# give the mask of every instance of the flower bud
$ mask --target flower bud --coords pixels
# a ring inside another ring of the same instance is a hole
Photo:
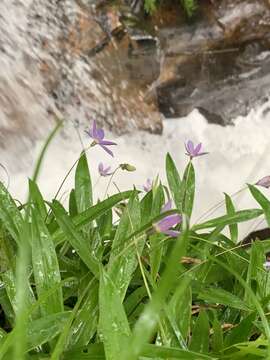
[[[136,171],[136,168],[133,166],[129,164],[125,163],[121,164],[120,163],[120,167],[123,171],[124,170],[131,172]]]
[[[262,178],[258,181],[257,181],[255,185],[261,186],[267,188],[269,188],[270,186],[270,176],[266,176]]]

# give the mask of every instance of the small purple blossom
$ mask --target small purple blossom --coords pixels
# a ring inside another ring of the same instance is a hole
[[[197,144],[199,145],[194,146],[194,143],[190,140],[185,144],[186,154],[186,155],[190,157],[191,161],[194,157],[196,157],[208,154],[208,152],[201,152],[202,147],[202,143]]]
[[[143,185],[143,188],[145,192],[149,192],[152,188],[152,183],[151,179],[148,178],[145,185]]]
[[[167,203],[162,207],[161,211],[162,213],[167,211],[171,210],[172,206],[172,201],[170,198]]]
[[[112,167],[108,166],[107,169],[101,161],[98,166],[98,170],[101,177],[102,176],[104,177],[112,175],[112,172],[110,172],[111,168]]]
[[[173,237],[178,237],[180,233],[179,231],[173,230],[171,228],[176,225],[178,225],[181,221],[182,219],[180,215],[178,214],[171,214],[173,215],[169,215],[164,218],[157,223],[153,225],[154,228],[157,232],[166,234],[167,235]]]
[[[263,266],[265,270],[269,271],[270,269],[270,261],[265,261],[267,262],[264,262]]]
[[[93,122],[92,128],[86,131],[87,135],[91,137],[94,140],[91,146],[97,145],[97,144],[101,146],[106,152],[112,156],[113,156],[112,150],[108,149],[108,146],[114,145],[118,145],[116,143],[104,139],[105,134],[103,129],[101,128],[97,128],[95,119]]]
[[[266,176],[262,178],[258,181],[257,181],[255,185],[261,186],[267,188],[269,188],[270,186],[270,176]]]

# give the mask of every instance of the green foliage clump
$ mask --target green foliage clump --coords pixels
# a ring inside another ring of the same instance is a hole
[[[269,240],[264,242],[255,241],[249,249],[238,244],[238,227],[240,223],[264,217],[270,226],[270,201],[256,186],[250,185],[244,190],[249,191],[259,206],[253,209],[237,210],[230,196],[226,195],[224,202],[224,215],[191,223],[195,192],[195,169],[191,156],[182,176],[170,154],[166,158],[166,185],[156,180],[149,191],[142,193],[135,189],[115,194],[96,201],[93,192],[88,161],[84,150],[75,165],[75,188],[70,192],[68,209],[55,198],[51,201],[45,201],[37,185],[38,171],[45,151],[43,151],[34,177],[29,182],[29,197],[26,204],[20,204],[13,199],[4,185],[0,182],[0,307],[0,360],[85,360],[90,359],[111,360],[168,359],[211,360],[270,359],[270,329],[269,322],[270,300],[270,279],[265,267],[265,255],[270,249]],[[155,226],[161,219],[173,214],[181,214],[183,221],[176,228],[181,234],[174,238],[157,231]],[[175,208],[164,212],[163,208],[168,199],[174,199]]]
[[[180,0],[183,7],[188,16],[191,17],[194,13],[196,11],[197,5],[197,0]],[[150,13],[150,14],[154,12],[156,9],[158,5],[158,0],[144,0],[145,2],[145,8],[146,12]]]

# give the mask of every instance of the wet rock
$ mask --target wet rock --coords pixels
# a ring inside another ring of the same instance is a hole
[[[171,27],[167,25],[160,29],[157,35],[160,41],[163,57],[160,76],[155,87],[160,111],[167,117],[185,116],[195,108],[199,108],[209,121],[223,125],[230,124],[232,118],[238,115],[246,115],[249,110],[268,96],[270,64],[268,52],[270,48],[269,36],[270,32],[270,7],[268,1],[228,0],[212,1],[201,8],[198,21],[190,24],[178,24]]]
[[[138,57],[137,48],[142,46],[131,39],[120,21],[117,9],[107,6],[107,2],[79,0],[46,0],[42,1],[36,0],[1,0],[0,5],[0,121],[0,146],[8,147],[16,143],[15,153],[20,154],[22,149],[27,147],[29,143],[48,133],[56,118],[63,118],[67,121],[79,120],[84,128],[94,117],[98,122],[120,133],[131,131],[138,128],[154,132],[162,132],[161,118],[154,103],[150,105],[144,102],[144,94],[148,87],[159,75],[159,67],[151,52]],[[154,70],[146,78],[145,63]]]
[[[46,61],[49,53],[49,59],[53,64],[48,63],[47,73],[44,77],[45,81],[51,77],[56,80],[48,90],[53,95],[57,109],[67,118],[78,117],[82,119],[96,118],[100,122],[105,123],[116,132],[122,133],[137,128],[160,133],[162,126],[160,116],[153,105],[145,104],[143,99],[146,83],[151,83],[158,74],[154,74],[142,84],[133,76],[144,78],[140,74],[144,68],[144,60],[142,56],[136,64],[131,55],[132,42],[119,20],[119,15],[117,9],[106,7],[98,8],[82,2],[81,0],[75,3],[66,0],[54,5],[51,11],[46,11],[47,18],[45,19],[46,29],[42,35],[48,37],[49,30],[51,38],[43,52]],[[39,43],[44,41],[37,31],[36,38]],[[37,2],[37,7],[41,6]],[[36,27],[40,27],[37,22]]]

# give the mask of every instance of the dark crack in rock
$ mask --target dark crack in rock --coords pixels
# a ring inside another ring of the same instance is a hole
[[[195,108],[198,108],[209,121],[223,125],[231,124],[234,117],[247,114],[251,108],[260,104],[268,98],[270,85],[270,6],[268,1],[230,0],[212,1],[206,6],[202,6],[198,20],[188,25],[175,24],[171,26],[166,24],[157,32],[163,54],[163,60],[161,64],[161,73],[153,88],[156,92],[160,111],[167,117],[177,117],[186,115]]]

